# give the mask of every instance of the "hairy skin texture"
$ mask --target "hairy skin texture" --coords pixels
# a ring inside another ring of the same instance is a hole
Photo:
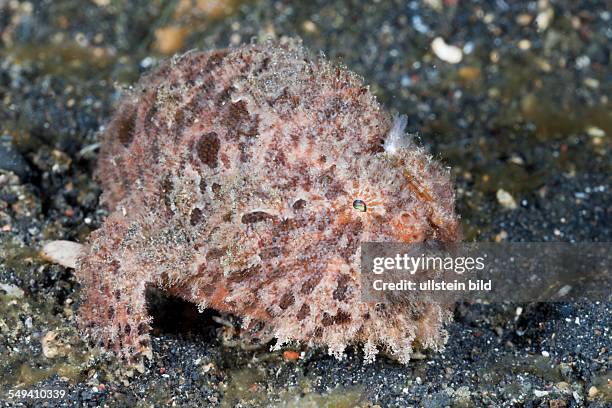
[[[294,341],[313,346],[327,346],[330,353],[340,358],[348,344],[363,344],[367,360],[372,360],[379,349],[406,363],[414,346],[437,348],[445,343],[443,324],[450,314],[438,304],[422,302],[409,306],[361,302],[360,280],[360,243],[367,241],[419,242],[427,239],[458,240],[458,221],[454,211],[454,193],[447,171],[408,139],[400,140],[406,118],[395,124],[356,75],[322,60],[312,60],[296,40],[208,52],[191,52],[174,58],[147,76],[125,97],[102,137],[99,164],[96,175],[104,190],[102,201],[112,211],[102,227],[93,233],[76,270],[85,291],[79,319],[86,334],[127,358],[150,353],[149,330],[150,322],[145,303],[145,287],[150,284],[203,307],[241,317],[243,332],[256,338],[271,335],[278,339],[277,346]],[[391,130],[391,143],[384,143]]]

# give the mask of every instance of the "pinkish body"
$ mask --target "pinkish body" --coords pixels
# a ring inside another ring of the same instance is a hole
[[[359,276],[360,242],[367,241],[419,242],[425,239],[458,240],[458,221],[454,211],[454,195],[448,172],[403,136],[403,124],[396,125],[355,74],[324,61],[312,61],[296,41],[282,44],[253,45],[212,52],[192,52],[176,57],[140,81],[139,85],[126,96],[103,135],[97,177],[104,190],[102,200],[112,212],[100,230],[94,232],[76,270],[85,290],[79,318],[86,332],[127,358],[149,350],[148,330],[150,322],[145,303],[145,285],[154,285],[200,306],[234,314],[242,319],[244,329],[255,337],[265,332],[277,338],[279,346],[292,340],[312,346],[325,346],[339,358],[348,344],[363,344],[368,360],[380,349],[406,363],[415,343],[434,348],[444,344],[443,322],[449,314],[436,303],[423,303],[410,310],[397,304],[384,306],[362,302]]]

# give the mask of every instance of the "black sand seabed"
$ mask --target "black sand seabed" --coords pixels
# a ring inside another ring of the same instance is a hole
[[[296,361],[285,359],[282,352],[246,351],[223,346],[211,313],[198,314],[189,304],[151,294],[155,319],[154,358],[143,374],[126,370],[119,362],[84,346],[72,325],[80,291],[71,271],[45,262],[36,254],[41,242],[52,239],[82,240],[103,221],[106,212],[97,205],[99,190],[91,178],[97,132],[107,121],[122,91],[163,57],[157,50],[167,47],[212,49],[264,37],[301,36],[306,45],[362,75],[385,106],[409,116],[408,128],[438,157],[451,166],[458,190],[458,204],[466,239],[484,241],[612,241],[612,206],[610,145],[612,84],[610,67],[611,15],[607,1],[460,2],[448,0],[400,2],[319,1],[289,5],[271,1],[232,3],[214,7],[214,2],[200,1],[186,12],[176,12],[177,2],[96,0],[0,2],[0,406],[336,406],[462,406],[604,407],[612,404],[610,379],[611,303],[457,305],[447,348],[402,366],[383,358],[364,366],[360,352],[351,350],[341,363],[319,351],[308,350]],[[10,400],[8,390],[51,387],[67,389],[68,398],[52,401]],[[438,36],[463,50],[460,64],[445,63],[433,54],[429,45]],[[497,200],[499,189],[508,192],[517,206],[513,210],[511,200]],[[182,30],[163,30],[178,24]]]

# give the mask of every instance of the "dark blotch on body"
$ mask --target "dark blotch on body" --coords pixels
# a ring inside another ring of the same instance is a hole
[[[121,144],[127,147],[132,141],[134,136],[135,127],[135,123],[137,111],[132,108],[125,114],[119,117],[116,123],[116,127],[117,137]]]
[[[295,300],[293,295],[290,293],[285,293],[282,297],[279,303],[279,307],[284,310],[285,310],[294,303]]]
[[[211,132],[205,134],[198,140],[196,148],[198,157],[202,163],[208,166],[212,169],[216,168],[218,164],[218,153],[220,149],[220,141],[218,136],[215,132]]]
[[[198,208],[194,208],[191,213],[190,218],[190,224],[193,226],[199,224],[203,217],[202,211]]]
[[[241,221],[244,224],[251,224],[275,218],[274,216],[265,212],[261,211],[253,211],[255,212],[248,213],[243,215]]]
[[[346,299],[346,295],[349,287],[348,283],[350,282],[350,277],[347,275],[341,275],[339,279],[338,280],[337,287],[334,291],[333,293],[333,297],[334,299],[339,301],[343,301]]]
[[[306,304],[304,303],[301,307],[296,316],[299,319],[297,320],[302,320],[307,316],[309,315],[310,311],[310,307]]]

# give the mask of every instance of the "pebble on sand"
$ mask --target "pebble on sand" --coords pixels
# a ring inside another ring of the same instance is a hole
[[[76,267],[77,260],[81,252],[83,245],[78,243],[62,240],[50,241],[42,247],[41,256],[47,260],[61,265],[65,267],[72,268]]]
[[[437,57],[442,60],[449,63],[454,64],[461,62],[463,55],[462,50],[458,47],[451,45],[447,44],[442,37],[437,37],[432,41],[431,46],[432,50]]]
[[[515,200],[510,193],[505,190],[501,189],[499,189],[496,194],[497,201],[505,208],[512,210],[516,209],[518,207],[516,202]]]

